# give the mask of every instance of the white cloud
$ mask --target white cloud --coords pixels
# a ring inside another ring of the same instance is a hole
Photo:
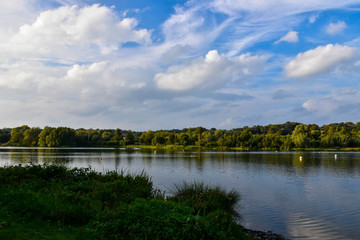
[[[294,43],[299,41],[298,32],[294,31],[289,31],[287,34],[277,41],[274,43],[277,44],[284,41],[287,42]]]
[[[289,0],[216,0],[211,3],[211,5],[213,8],[224,13],[232,15],[233,14],[237,14],[240,12],[245,12],[249,11],[254,12],[267,12],[267,14],[276,16],[278,12],[279,13],[283,12],[282,15],[287,14],[292,14],[302,12],[308,12],[314,10],[319,10],[330,9],[358,3],[358,0],[345,0],[341,1],[335,0],[319,0],[315,2],[312,0],[295,1]]]
[[[234,20],[231,24],[232,30],[225,34],[230,35],[228,44],[222,43],[227,47],[232,49],[228,51],[232,54],[230,55],[235,55],[247,48],[254,45],[259,42],[270,41],[278,37],[278,33],[288,30],[289,26],[297,26],[303,23],[305,17],[312,12],[319,12],[324,10],[340,8],[353,4],[357,4],[358,0],[345,0],[341,1],[335,0],[321,0],[317,1],[307,0],[302,1],[282,0],[215,0],[209,3],[203,5],[215,12],[225,14]]]
[[[309,23],[313,24],[314,23],[315,23],[319,16],[319,14],[314,14],[310,16],[309,19]]]
[[[223,127],[228,127],[232,125],[233,123],[233,119],[232,118],[228,118],[226,119],[220,123],[220,126]]]
[[[278,67],[283,60],[272,59],[266,67],[271,70],[253,78],[255,74],[262,73],[267,58],[261,55],[270,50],[255,46],[260,42],[274,42],[282,37],[282,41],[298,42],[298,34],[289,32],[289,36],[279,36],[292,28],[299,30],[310,14],[345,6],[355,1],[334,1],[246,0],[189,1],[182,6],[178,5],[170,17],[152,30],[139,26],[137,20],[142,18],[142,11],[119,9],[102,5],[87,5],[88,0],[14,0],[0,2],[0,107],[3,112],[1,119],[3,126],[13,126],[28,124],[35,126],[54,125],[63,125],[75,127],[117,127],[139,129],[169,128],[200,125],[212,127],[262,124],[287,120],[308,121],[307,115],[300,119],[294,118],[293,108],[302,104],[310,110],[301,113],[315,115],[318,101],[324,94],[307,93],[308,87],[297,81],[284,83],[278,75]],[[296,57],[288,76],[307,76],[327,70],[360,71],[360,61],[357,66],[350,53],[356,49],[335,44],[326,55],[326,46],[303,53],[303,57]],[[320,85],[315,80],[312,89],[316,92],[332,88],[331,83]],[[339,107],[358,98],[359,94],[345,100],[336,99]],[[123,43],[138,42],[138,47],[124,47]],[[246,49],[253,44],[255,53],[246,54]],[[309,60],[312,70],[304,67]],[[358,113],[353,109],[354,119],[358,118]],[[269,109],[269,100],[274,103]],[[342,64],[348,60],[352,64]],[[148,22],[143,25],[150,25],[154,22]],[[273,100],[286,98],[286,101]],[[157,39],[155,44],[150,39]],[[215,48],[219,51],[208,51]]]
[[[302,107],[311,112],[325,113],[329,113],[335,110],[338,106],[338,104],[331,98],[326,98],[322,99],[318,99],[314,100],[312,99],[307,101],[302,104]]]
[[[302,105],[302,107],[315,118],[323,119],[327,119],[327,121],[337,122],[346,121],[352,121],[356,122],[358,118],[359,114],[359,90],[350,89],[352,90],[346,89],[342,90],[340,89],[335,89],[330,93],[326,96],[314,97],[306,101]]]
[[[189,36],[189,35],[194,33],[202,26],[204,22],[204,18],[197,14],[198,9],[193,9],[186,11],[181,8],[176,8],[176,13],[171,16],[163,25],[163,30],[165,34],[168,41],[176,40],[177,39],[186,40]]]
[[[12,0],[10,1],[0,1],[0,33],[1,37],[0,41],[7,42],[12,35],[17,32],[19,27],[25,23],[32,20],[36,17],[36,11],[33,6],[36,0]]]
[[[358,55],[357,49],[352,47],[345,46],[337,44],[329,44],[325,46],[320,46],[316,48],[297,55],[296,58],[291,61],[286,65],[285,70],[287,76],[292,77],[305,77],[314,75],[322,73],[333,70],[337,67],[354,60]]]
[[[176,45],[171,47],[167,50],[161,55],[161,60],[163,63],[167,63],[167,64],[175,62],[179,59],[184,58],[186,58],[188,54],[192,49],[190,46],[186,45],[185,46],[183,45],[178,44]]]
[[[64,68],[62,67],[53,68],[44,66],[41,62],[20,60],[15,62],[9,61],[0,64],[0,86],[4,89],[10,89],[15,90],[17,94],[13,93],[11,94],[15,95],[19,94],[19,96],[23,95],[27,95],[36,96],[38,93],[38,88],[42,85],[52,81],[63,74]],[[2,97],[6,96],[6,93]]]
[[[49,116],[56,111],[74,115],[88,114],[96,115],[114,106],[124,106],[128,104],[132,105],[137,102],[141,102],[148,98],[152,98],[151,88],[145,82],[150,82],[151,78],[154,74],[152,70],[145,67],[122,67],[116,66],[120,63],[99,62],[90,64],[58,67],[47,66],[40,62],[19,61],[0,64],[0,91],[1,99],[16,99],[23,101],[37,102],[41,105],[47,106]]]
[[[112,63],[103,61],[86,65],[75,65],[70,68],[63,77],[59,78],[57,83],[53,83],[43,91],[48,93],[51,92],[50,87],[59,93],[52,93],[53,97],[55,96],[60,99],[76,99],[81,102],[90,103],[98,103],[96,104],[107,108],[113,105],[122,105],[126,102],[132,102],[141,101],[152,95],[144,96],[143,91],[149,91],[147,84],[149,77],[154,74],[149,69],[138,67],[129,68],[127,67],[121,68]]]
[[[343,21],[339,21],[335,23],[330,23],[326,28],[327,33],[333,35],[340,33],[347,27],[346,23]]]
[[[96,4],[82,8],[75,6],[65,6],[52,10],[41,12],[35,21],[31,24],[26,24],[20,27],[19,32],[13,36],[9,44],[2,45],[3,47],[10,48],[15,52],[25,52],[46,54],[50,56],[57,52],[70,51],[75,47],[88,48],[96,45],[104,55],[114,50],[118,49],[121,44],[127,42],[136,42],[142,44],[149,44],[151,32],[145,29],[136,30],[137,22],[134,18],[125,18],[120,20],[111,8]]]
[[[193,4],[190,0],[187,4],[193,6],[188,8],[182,7],[175,7],[175,13],[170,16],[162,25],[162,30],[164,34],[166,44],[171,44],[174,46],[178,44],[186,46],[185,45],[197,48],[201,48],[212,43],[232,21],[232,19],[226,19],[219,23],[215,23],[212,18],[207,18],[208,11],[208,6],[200,4]]]
[[[255,74],[260,73],[263,69],[263,64],[265,60],[265,57],[253,56],[246,54],[236,57],[230,58],[220,54],[215,50],[213,50],[208,52],[205,58],[200,58],[188,65],[179,65],[170,67],[166,73],[159,73],[155,75],[154,79],[159,89],[178,91],[185,91],[194,89],[203,90],[212,90],[224,87],[230,82],[239,82]]]

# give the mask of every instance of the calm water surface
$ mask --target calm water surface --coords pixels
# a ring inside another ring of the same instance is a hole
[[[259,230],[270,230],[294,239],[360,239],[360,152],[188,152],[174,152],[141,150],[137,149],[130,150],[120,149],[78,149],[6,148],[0,148],[0,166],[33,163],[61,163],[71,167],[86,167],[90,166],[97,171],[102,172],[109,170],[126,171],[133,173],[139,173],[144,170],[151,177],[156,187],[170,194],[174,183],[180,183],[184,181],[203,181],[209,184],[222,186],[228,190],[235,189],[242,194],[241,205],[238,209],[243,218],[241,223],[246,227]]]

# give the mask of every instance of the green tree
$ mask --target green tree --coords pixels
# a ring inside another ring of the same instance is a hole
[[[289,136],[285,136],[285,138],[283,142],[283,145],[281,147],[282,150],[286,150],[289,151],[293,149],[294,145],[294,144],[291,137]]]
[[[323,133],[321,136],[321,146],[326,147],[333,147],[338,143],[336,143],[337,141],[335,136],[334,129],[332,126],[329,126],[327,129],[326,133]]]
[[[46,140],[47,137],[51,132],[53,128],[47,126],[40,132],[38,142],[38,146],[43,147],[48,147]]]
[[[140,144],[149,145],[153,144],[152,143],[152,141],[154,137],[154,133],[150,130],[146,131],[148,132],[143,132],[139,139]]]
[[[24,132],[24,137],[22,141],[23,145],[22,143],[23,146],[28,146],[33,147],[38,145],[39,134],[41,133],[41,129],[37,127],[38,128],[34,128],[26,129]]]
[[[207,131],[202,134],[202,138],[204,142],[204,145],[208,147],[211,147],[216,146],[216,138],[211,131]]]
[[[283,144],[283,136],[275,134],[267,134],[264,138],[262,142],[264,148],[280,150],[280,149]]]
[[[118,142],[122,140],[123,140],[123,136],[122,131],[121,129],[117,128],[115,132],[115,136],[114,136],[116,141],[118,141]]]
[[[178,141],[180,145],[186,146],[190,145],[189,142],[190,144],[189,135],[186,133],[179,133],[181,134],[177,134]]]
[[[129,130],[125,138],[125,145],[131,145],[135,144],[135,139],[136,141],[134,133],[130,130]]]
[[[9,129],[3,128],[5,129],[0,129],[0,144],[2,144],[6,143],[10,140],[11,136],[11,129]]]
[[[256,149],[254,150],[259,149],[261,148],[262,141],[264,137],[264,135],[256,134],[252,134],[250,139],[249,141],[249,145],[247,147],[249,150]]]
[[[164,133],[162,132],[156,132],[154,135],[153,139],[152,140],[152,145],[160,145],[158,144],[162,145],[166,143],[166,138]]]
[[[303,124],[297,125],[293,132],[292,136],[292,140],[297,148],[304,148],[311,147],[311,135],[310,130],[308,126]]]
[[[82,128],[81,129],[77,129],[75,132],[75,136],[76,146],[83,147],[91,146],[90,145],[90,130],[86,130]]]
[[[46,136],[46,143],[48,147],[60,147],[69,146],[67,147],[75,146],[75,130],[74,130],[70,128],[62,127],[57,127],[59,128],[55,128],[51,129],[50,134]]]
[[[11,131],[11,137],[9,143],[10,146],[23,146],[23,144],[24,134],[26,130],[31,129],[26,125],[22,125],[24,126],[13,128]]]
[[[104,131],[101,136],[101,139],[104,145],[108,145],[111,138],[114,136],[112,132],[108,131]]]
[[[202,127],[197,127],[194,132],[194,136],[196,140],[195,143],[195,145],[199,146],[203,146],[204,144],[202,140],[202,133],[206,131],[206,129]]]
[[[166,140],[166,144],[169,145],[174,145],[176,142],[176,135],[173,133],[167,132]]]
[[[245,149],[249,148],[251,144],[250,145],[250,140],[252,136],[252,135],[249,129],[248,128],[244,128],[240,135],[238,136],[237,141],[237,146],[241,147]]]

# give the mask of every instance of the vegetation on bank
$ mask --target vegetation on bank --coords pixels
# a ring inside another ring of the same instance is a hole
[[[157,147],[175,149],[197,148],[202,147],[206,148],[246,150],[282,150],[305,149],[354,149],[358,150],[360,147],[360,122],[355,124],[351,122],[343,123],[336,123],[320,126],[313,124],[306,125],[294,122],[285,122],[287,123],[262,126],[258,126],[238,128],[230,130],[222,130],[213,128],[209,129],[201,127],[193,128],[153,131],[149,130],[144,132],[134,132],[130,130],[112,129],[97,130],[91,129],[74,129],[63,127],[54,128],[50,127],[41,128],[31,128],[25,125],[11,129],[0,129],[0,144],[4,146],[73,147]]]
[[[200,183],[186,184],[177,186],[172,196],[165,198],[164,194],[154,189],[151,181],[145,174],[131,175],[123,173],[109,172],[105,174],[97,173],[88,168],[80,168],[69,169],[63,166],[53,165],[41,166],[37,165],[23,166],[19,165],[0,168],[0,239],[68,239],[171,239],[249,239],[243,233],[241,227],[235,221],[236,212],[235,206],[241,197],[234,191],[228,193],[219,188],[211,188]]]

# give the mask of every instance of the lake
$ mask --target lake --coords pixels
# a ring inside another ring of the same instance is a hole
[[[38,163],[59,163],[71,167],[89,167],[100,172],[111,170],[124,171],[132,173],[140,173],[144,171],[151,177],[156,187],[170,194],[174,184],[186,181],[202,181],[211,185],[219,185],[228,190],[235,189],[243,196],[238,210],[242,217],[241,224],[248,228],[259,230],[271,231],[282,234],[289,238],[304,239],[360,239],[360,152],[195,152],[178,152],[138,149],[78,148],[0,148],[0,166],[19,164]]]

